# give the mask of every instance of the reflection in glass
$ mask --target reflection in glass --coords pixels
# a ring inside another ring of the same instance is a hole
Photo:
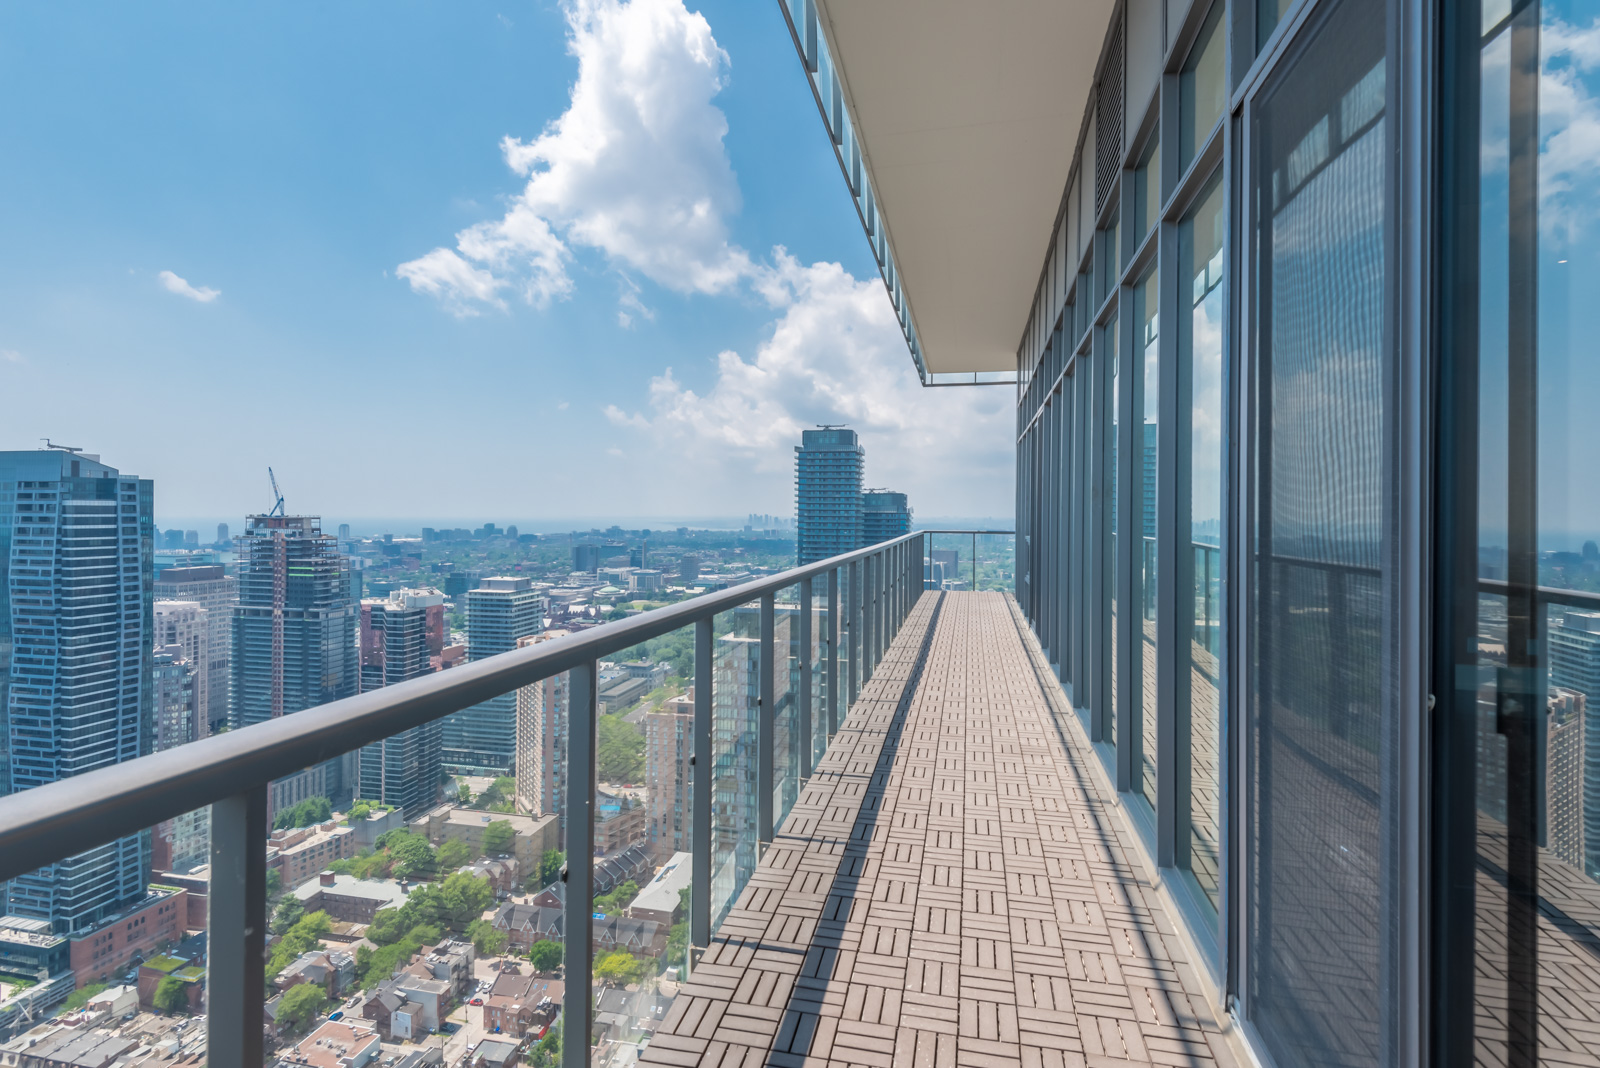
[[[711,916],[714,927],[719,924],[753,873],[757,862],[757,814],[756,793],[759,681],[759,605],[749,604],[716,616],[713,631],[713,779]]]
[[[1113,215],[1104,232],[1105,240],[1105,255],[1101,265],[1102,269],[1100,291],[1102,297],[1109,296],[1115,289],[1119,282],[1121,266],[1119,220],[1117,215]]]
[[[1600,1064],[1600,1038],[1592,1026],[1600,975],[1600,708],[1600,481],[1593,459],[1593,413],[1600,408],[1600,381],[1591,340],[1600,333],[1600,313],[1590,295],[1600,291],[1600,215],[1593,177],[1594,155],[1572,152],[1573,142],[1600,104],[1600,63],[1587,43],[1600,36],[1592,4],[1549,0],[1538,5],[1484,4],[1481,64],[1479,231],[1478,580],[1476,741],[1475,980],[1472,1045],[1479,1065],[1506,1065],[1536,1048],[1541,1063]],[[1532,721],[1513,712],[1527,705],[1541,713]]]
[[[1189,580],[1180,579],[1178,634],[1189,634],[1179,647],[1179,724],[1187,724],[1190,791],[1190,809],[1186,864],[1214,907],[1218,907],[1221,809],[1219,769],[1222,572],[1221,542],[1223,441],[1223,292],[1224,193],[1219,176],[1179,228],[1180,291],[1192,305],[1190,315],[1178,318],[1178,359],[1187,397],[1180,400],[1180,415],[1186,409],[1189,423],[1186,443],[1180,436],[1180,447],[1187,449],[1188,499],[1180,502],[1179,552],[1188,552]],[[1185,866],[1183,843],[1179,845],[1179,864]],[[1182,518],[1187,509],[1187,535]]]
[[[1104,740],[1115,744],[1116,738],[1118,639],[1118,603],[1116,573],[1118,531],[1118,463],[1121,377],[1119,372],[1120,362],[1117,351],[1117,323],[1114,315],[1104,330],[1104,351],[1109,362],[1109,429],[1106,482],[1109,501],[1106,513],[1108,529],[1105,569],[1110,621],[1106,672],[1108,698],[1103,707]]]
[[[1142,422],[1140,428],[1140,466],[1134,477],[1138,487],[1137,512],[1140,533],[1133,565],[1134,596],[1140,611],[1133,630],[1140,646],[1133,665],[1134,692],[1130,696],[1135,727],[1139,740],[1142,772],[1138,775],[1145,797],[1154,805],[1156,797],[1156,733],[1158,708],[1157,673],[1157,486],[1159,366],[1157,335],[1159,325],[1157,275],[1153,269],[1134,290],[1135,355],[1138,361],[1142,396]]]
[[[1220,29],[1225,4],[1215,3],[1205,21],[1180,75],[1179,171],[1186,170],[1226,109],[1227,89],[1224,64],[1226,36]]]
[[[1140,240],[1160,218],[1161,188],[1159,158],[1159,132],[1151,140],[1135,173],[1136,231]]]
[[[1379,0],[1347,0],[1324,10],[1294,62],[1278,69],[1253,109],[1250,201],[1256,214],[1254,360],[1248,660],[1245,683],[1252,805],[1246,828],[1248,987],[1253,1020],[1280,1063],[1394,1064],[1394,926],[1395,731],[1399,720],[1393,672],[1379,669],[1393,656],[1393,511],[1391,507],[1393,354],[1386,327],[1386,234],[1391,222],[1385,97],[1385,4]]]

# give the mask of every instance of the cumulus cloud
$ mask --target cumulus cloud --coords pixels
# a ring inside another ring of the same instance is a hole
[[[568,109],[531,142],[508,136],[500,144],[505,162],[527,182],[501,218],[481,222],[458,233],[454,250],[441,247],[400,266],[397,273],[418,291],[438,298],[458,315],[503,305],[502,291],[539,306],[571,293],[571,248],[598,249],[615,266],[636,271],[667,289],[683,293],[724,293],[755,270],[746,252],[729,242],[727,219],[740,209],[739,189],[723,144],[727,120],[714,102],[729,62],[703,16],[688,11],[680,0],[568,0],[569,51],[579,62]],[[620,321],[626,326],[643,305],[632,307],[625,293]]]
[[[27,362],[23,355],[19,351],[12,349],[0,349],[0,362],[15,364],[22,364]]]
[[[200,303],[210,303],[221,295],[219,290],[206,287],[196,287],[180,276],[169,270],[164,270],[159,273],[158,278],[162,286],[169,292]]]
[[[730,350],[716,355],[716,379],[704,393],[687,386],[670,367],[651,381],[648,409],[630,412],[613,405],[605,410],[616,431],[638,435],[641,454],[669,455],[684,468],[705,472],[703,507],[717,509],[741,494],[774,504],[787,497],[795,447],[803,430],[820,423],[845,423],[858,432],[867,451],[867,483],[911,492],[914,506],[939,509],[941,501],[962,500],[1001,515],[1011,512],[1011,391],[1005,388],[923,389],[918,382],[890,303],[880,279],[857,280],[836,263],[801,264],[779,249],[767,290],[784,307],[771,332],[750,361]]]

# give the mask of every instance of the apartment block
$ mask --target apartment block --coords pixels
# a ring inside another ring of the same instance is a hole
[[[152,482],[119,472],[88,453],[53,448],[0,454],[0,707],[2,792],[22,791],[148,754],[154,743],[154,704],[150,665],[154,643]],[[75,934],[143,901],[150,868],[150,837],[148,831],[124,837],[10,882],[5,912],[49,921],[57,934]]]
[[[472,662],[515,649],[519,639],[535,635],[540,631],[547,601],[543,593],[534,589],[531,580],[518,577],[490,577],[466,594],[468,650],[468,661]],[[504,775],[513,767],[516,743],[516,695],[506,694],[445,718],[443,729],[444,763],[449,771]]]
[[[854,430],[832,427],[802,431],[802,444],[796,447],[796,511],[798,563],[804,564],[854,550],[861,546],[863,529],[862,488],[864,451]]]
[[[689,850],[692,837],[692,809],[691,804],[694,690],[692,686],[687,693],[668,700],[659,710],[646,714],[642,721],[645,739],[646,777],[646,840],[655,863],[665,865],[675,854]]]
[[[398,589],[384,599],[363,599],[360,606],[360,687],[363,692],[425,676],[443,667],[445,595],[435,588]],[[434,720],[363,748],[359,755],[359,797],[399,807],[406,814],[421,813],[434,804],[440,787],[443,724]]]
[[[208,652],[206,658],[207,687],[206,700],[207,733],[213,733],[229,722],[233,610],[238,601],[238,583],[236,578],[226,574],[222,564],[163,568],[156,575],[154,594],[158,603],[165,601],[194,603],[206,610]],[[227,524],[218,524],[219,544],[228,545]]]

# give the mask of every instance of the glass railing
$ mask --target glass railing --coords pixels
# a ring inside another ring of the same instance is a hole
[[[537,1066],[627,1065],[635,1062],[793,807],[808,776],[925,586],[932,536],[923,532],[586,630],[543,635],[510,652],[444,670],[386,677],[363,660],[363,693],[0,799],[0,881],[49,886],[38,870],[80,869],[103,880],[128,850],[146,850],[152,885],[88,936],[55,933],[46,924],[5,934],[71,960],[71,970],[42,963],[37,1007],[8,1033],[50,1017],[107,1031],[130,1050],[167,1043],[214,1066],[525,1063]],[[1012,572],[1010,533],[940,532],[965,547],[979,588],[1002,588]]]

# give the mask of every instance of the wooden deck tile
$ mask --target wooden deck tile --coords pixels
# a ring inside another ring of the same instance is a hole
[[[1233,1064],[1149,880],[1118,832],[1084,754],[1059,731],[1008,597],[993,593],[927,593],[919,601],[841,727],[640,1062],[672,1068],[848,1068],[1075,1068],[1086,1065]]]

